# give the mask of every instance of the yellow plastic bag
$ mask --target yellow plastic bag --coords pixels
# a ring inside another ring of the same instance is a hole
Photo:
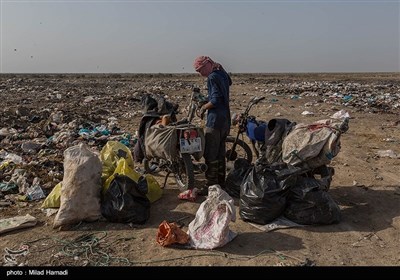
[[[100,155],[100,159],[103,165],[101,178],[103,183],[113,174],[117,166],[118,160],[122,158],[126,159],[127,163],[132,170],[134,167],[134,163],[132,154],[128,147],[121,143],[117,141],[108,141],[101,151]]]
[[[103,185],[102,192],[103,196],[105,194],[116,174],[123,175],[127,176],[137,183],[142,175],[131,168],[127,160],[121,157],[118,162],[113,174],[109,176]],[[152,203],[157,200],[161,198],[162,194],[162,190],[159,184],[152,175],[146,174],[145,177],[147,182],[148,188],[148,192],[146,195],[149,200]]]
[[[61,192],[62,182],[59,182],[53,189],[50,193],[46,198],[43,203],[41,207],[44,208],[59,208],[60,206],[60,202]]]
[[[152,203],[156,201],[161,198],[163,191],[160,186],[160,185],[151,174],[146,174],[145,176],[148,186],[148,192],[146,195],[147,197],[150,201]]]

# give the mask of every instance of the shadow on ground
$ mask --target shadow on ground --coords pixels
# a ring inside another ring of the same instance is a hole
[[[334,232],[357,231],[378,231],[393,227],[393,219],[400,216],[400,186],[388,186],[375,189],[369,187],[347,186],[340,186],[330,189],[329,192],[341,208],[342,219],[340,223],[331,225],[321,226],[310,226],[304,227],[304,230],[310,230],[318,232]]]

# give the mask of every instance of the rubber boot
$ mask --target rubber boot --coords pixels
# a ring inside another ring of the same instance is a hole
[[[214,161],[212,162],[206,162],[207,166],[208,167],[206,173],[205,171],[206,182],[206,186],[202,188],[198,191],[198,195],[207,196],[208,194],[208,187],[212,185],[218,184],[218,167],[219,163],[218,161]]]
[[[219,161],[218,166],[218,183],[222,189],[225,189],[226,175],[226,163],[224,159],[223,161]]]

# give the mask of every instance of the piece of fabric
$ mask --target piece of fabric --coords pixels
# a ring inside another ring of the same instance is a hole
[[[148,159],[155,158],[164,159],[173,161],[177,159],[179,155],[178,150],[178,138],[176,128],[173,126],[164,126],[157,124],[148,128],[145,134],[145,154]]]
[[[208,57],[206,56],[201,56],[197,57],[194,61],[193,66],[195,70],[195,71],[199,71],[208,61]]]
[[[197,71],[201,69],[201,68],[209,62],[212,66],[212,70],[219,70],[223,69],[222,65],[213,61],[210,57],[206,56],[200,56],[196,58],[193,64],[193,66],[196,72]]]

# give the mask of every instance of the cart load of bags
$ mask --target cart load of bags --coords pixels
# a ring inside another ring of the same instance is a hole
[[[91,222],[103,217],[111,222],[142,224],[149,220],[151,203],[161,198],[162,190],[158,182],[149,174],[143,176],[134,170],[133,159],[131,152],[124,144],[114,141],[108,141],[99,154],[94,153],[87,145],[82,143],[64,150],[64,176],[62,181],[54,187],[43,203],[42,208],[59,208],[53,223],[54,228],[62,227],[84,221]]]
[[[228,174],[227,179],[226,190],[231,196],[240,198],[240,216],[243,220],[260,224],[267,224],[282,215],[299,224],[328,224],[337,223],[341,220],[340,208],[328,193],[334,172],[334,168],[329,166],[332,159],[339,153],[341,146],[340,139],[342,134],[348,130],[348,117],[341,120],[333,119],[326,119],[307,124],[301,123],[297,124],[286,119],[271,119],[265,129],[265,140],[259,157],[254,165],[242,159],[236,160],[234,167]]]

